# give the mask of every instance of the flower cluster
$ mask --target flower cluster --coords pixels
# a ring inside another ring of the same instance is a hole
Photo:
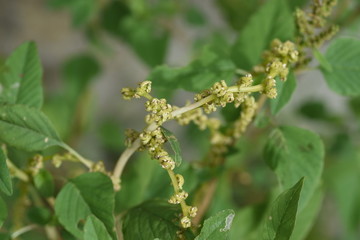
[[[44,168],[44,159],[42,155],[38,154],[37,154],[30,160],[28,170],[29,168],[29,170],[33,177],[34,176],[43,168]]]
[[[145,103],[146,111],[150,112],[151,113],[147,115],[145,119],[146,123],[150,124],[154,122],[158,125],[162,125],[166,120],[172,119],[172,115],[173,107],[169,104],[167,103],[166,99],[162,99],[152,98],[153,99],[149,100]]]
[[[257,104],[254,97],[247,97],[244,101],[243,107],[240,116],[241,117],[234,122],[234,127],[232,130],[232,136],[236,139],[240,138],[243,134],[255,115],[257,107]]]
[[[170,176],[170,178],[174,177],[175,180],[172,183],[174,187],[174,194],[169,198],[168,202],[172,204],[181,204],[183,213],[183,215],[180,222],[183,228],[187,228],[191,226],[191,218],[196,216],[197,207],[187,206],[185,201],[188,196],[187,192],[183,190],[184,179],[182,175],[178,174],[175,175],[173,171],[175,167],[175,162],[168,152],[164,149],[163,144],[167,141],[161,130],[159,126],[155,130],[151,131],[145,131],[139,134],[139,138],[141,142],[142,149],[147,149],[152,159],[157,160],[162,167],[166,170]]]
[[[140,83],[139,83],[137,88],[136,89],[128,88],[123,88],[121,91],[122,94],[124,99],[129,100],[133,98],[139,98],[142,96],[147,98],[151,98],[152,97],[148,94],[151,92],[151,81],[144,81]]]
[[[337,2],[336,0],[324,0],[320,1],[313,1],[312,8],[310,12],[306,12],[297,8],[296,13],[296,20],[298,29],[300,34],[299,43],[301,46],[308,47],[316,47],[322,45],[325,41],[329,39],[338,31],[338,27],[334,25],[326,26],[327,23],[326,18],[330,15],[333,8]]]
[[[277,94],[275,77],[279,77],[281,81],[286,81],[289,71],[290,65],[297,62],[299,58],[299,53],[296,48],[295,44],[289,41],[284,42],[284,43],[277,39],[274,39],[271,44],[271,48],[269,51],[265,51],[264,56],[264,63],[263,63],[266,76],[265,80],[263,82],[263,88],[264,86],[263,92],[267,97],[272,98],[276,98]]]

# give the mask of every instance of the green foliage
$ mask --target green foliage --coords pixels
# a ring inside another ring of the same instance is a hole
[[[283,189],[289,188],[301,178],[304,177],[305,180],[300,201],[300,209],[303,209],[314,193],[318,186],[323,169],[324,147],[322,141],[318,135],[308,130],[290,126],[282,126],[272,131],[264,149],[264,157],[266,162],[275,172]]]
[[[324,193],[322,189],[321,188],[316,190],[315,191],[312,197],[309,201],[307,205],[304,209],[298,211],[293,232],[290,239],[293,240],[298,240],[305,239],[307,235],[313,226],[321,208],[323,199],[324,197]]]
[[[294,38],[295,26],[292,20],[292,16],[285,0],[270,0],[263,4],[249,20],[248,24],[240,32],[236,41],[232,47],[231,52],[232,59],[238,67],[246,70],[251,71],[253,67],[261,62],[262,52],[269,47],[271,41],[276,38],[283,40],[290,40]]]
[[[194,239],[196,240],[215,240],[228,239],[229,233],[233,219],[235,215],[234,211],[229,209],[230,210],[224,210],[209,218],[205,220],[204,224],[199,235]]]
[[[276,86],[278,94],[278,96],[270,101],[270,107],[272,114],[276,114],[290,101],[292,94],[295,90],[296,86],[296,81],[295,76],[291,73],[290,73],[287,80],[284,82],[278,79],[277,80]]]
[[[51,174],[51,173],[44,169],[41,169],[34,177],[34,184],[35,186],[38,190],[41,195],[46,198],[49,197],[53,196],[54,192],[54,187],[55,189],[53,177]]]
[[[69,181],[62,189],[56,198],[55,207],[55,212],[60,222],[66,229],[68,231],[78,238],[83,239],[84,235],[83,231],[79,228],[79,223],[86,220],[92,213],[105,226],[108,233],[114,239],[116,239],[116,234],[113,229],[114,227],[114,218],[113,214],[114,208],[114,193],[111,181],[108,177],[101,173],[86,173],[88,174],[83,174]],[[86,234],[92,234],[93,228],[98,229],[102,229],[99,225],[97,221],[92,219],[87,229],[90,232]]]
[[[30,207],[27,213],[27,217],[33,222],[37,224],[44,225],[48,224],[51,220],[52,214],[47,208],[43,207]]]
[[[106,228],[102,222],[97,218],[93,215],[89,215],[87,218],[84,228],[84,239],[103,240],[110,240],[112,239],[106,229]]]
[[[9,195],[11,195],[13,191],[11,178],[10,175],[9,170],[7,166],[6,159],[6,157],[1,148],[0,150],[0,190],[6,194]]]
[[[40,151],[52,146],[62,146],[63,144],[47,117],[41,112],[39,110],[22,105],[2,105],[0,108],[0,139],[7,144],[26,151]]]
[[[216,46],[206,45],[198,57],[188,65],[180,68],[172,68],[165,65],[157,67],[152,71],[148,78],[152,82],[154,87],[172,89],[181,88],[190,91],[197,92],[210,87],[213,84],[220,79],[224,79],[227,83],[231,83],[236,67],[230,59],[228,50],[222,46]]]
[[[73,24],[76,26],[80,26],[83,25],[93,18],[95,14],[97,7],[97,2],[94,0],[85,0],[87,1],[81,0],[48,0],[48,3],[51,7],[56,8],[67,8],[70,10],[72,17]]]
[[[360,40],[353,38],[339,38],[331,43],[327,50],[325,54],[325,58],[330,66],[326,67],[322,67],[321,70],[324,76],[327,83],[332,90],[342,95],[351,96],[356,96],[360,95],[360,85],[359,80],[360,68],[358,63],[360,62]]]
[[[331,42],[323,55],[321,44],[332,36],[335,22],[341,27],[341,35],[358,36],[358,0],[340,1],[336,11],[328,12],[335,1],[275,0],[218,0],[212,5],[206,2],[155,0],[113,0],[109,1],[79,0],[47,0],[49,7],[68,10],[76,31],[82,31],[90,47],[65,59],[61,66],[60,89],[45,89],[45,103],[43,107],[42,66],[35,42],[25,42],[6,57],[0,56],[0,192],[0,239],[117,240],[159,239],[212,240],[290,240],[342,238],[352,240],[358,239],[360,220],[359,160],[360,98],[360,48],[359,39],[341,37]],[[147,114],[143,130],[123,131],[129,126],[118,114],[127,115],[125,106],[106,110],[106,116],[92,116],[96,100],[92,96],[92,84],[109,74],[101,74],[102,70],[110,71],[104,60],[112,50],[108,43],[124,44],[149,67],[149,75],[136,88],[125,88],[121,92],[125,98],[144,98]],[[331,89],[340,94],[353,97],[345,100],[342,109],[332,109],[333,99],[301,99],[301,87],[296,108],[285,108],[296,89],[299,71],[308,70],[313,57],[320,66],[312,69],[321,71]],[[171,66],[166,56],[173,57],[179,44],[191,45],[193,60],[182,66]],[[162,126],[170,120],[188,126],[185,133],[175,137],[171,125]],[[217,6],[225,21],[214,21],[212,12]],[[54,83],[47,64],[44,69],[47,86]],[[91,160],[87,160],[69,146],[78,146]],[[319,133],[292,126],[284,126],[283,123],[304,126]],[[191,98],[178,89],[198,93]],[[336,206],[333,211],[327,211],[329,206]],[[348,24],[354,30],[346,31]],[[135,151],[145,151],[136,156]],[[181,104],[172,105],[172,100]],[[277,115],[282,109],[285,114]]]
[[[299,199],[303,184],[303,177],[295,185],[289,189],[280,194],[280,195],[271,206],[271,209],[268,215],[266,216],[263,231],[262,239],[267,240],[281,240],[290,239],[290,237],[294,228],[298,206]]]
[[[0,84],[1,88],[0,103],[21,104],[38,109],[42,107],[43,102],[42,83],[42,69],[36,46],[34,42],[26,42],[17,48],[8,58],[5,63],[4,69],[0,73]]]
[[[139,239],[175,239],[178,237],[176,232],[180,230],[179,226],[177,224],[176,218],[180,211],[179,206],[173,205],[163,201],[153,200],[155,201],[149,201],[142,204],[129,210],[126,215],[124,219],[123,225],[123,229],[124,239],[134,240]]]

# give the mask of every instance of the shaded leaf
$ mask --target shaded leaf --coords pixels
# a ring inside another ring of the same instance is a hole
[[[303,192],[300,201],[300,209],[304,208],[318,186],[321,176],[323,168],[324,148],[322,141],[318,135],[310,131],[292,126],[282,126],[272,131],[267,141],[264,151],[264,157],[266,162],[275,172],[283,189],[289,188],[301,178],[304,177],[305,181],[304,182]]]
[[[172,149],[175,155],[174,156],[174,160],[177,166],[179,166],[180,165],[182,161],[180,145],[177,139],[172,132],[168,130],[165,128],[161,127],[161,130],[165,137],[168,141],[169,142]]]
[[[12,182],[8,167],[7,166],[6,160],[7,158],[4,153],[2,149],[0,147],[0,190],[4,192],[4,193],[8,195],[12,195],[13,191],[12,184]]]
[[[268,0],[261,7],[250,19],[247,25],[243,28],[233,46],[231,52],[232,59],[237,66],[246,70],[251,71],[253,67],[261,62],[262,52],[270,46],[270,42],[274,39],[277,38],[283,41],[292,39],[295,32],[295,27],[292,14],[284,0]]]
[[[246,0],[236,0],[238,1],[230,0],[217,0],[216,2],[222,11],[225,18],[230,25],[232,27],[237,30],[241,30],[247,24],[249,19],[254,13],[258,8],[260,4],[263,4],[264,0],[254,0],[250,1]],[[239,9],[241,9],[241,14],[239,14]]]
[[[42,69],[39,56],[37,50],[37,48],[34,42],[27,42],[17,47],[5,62],[5,66],[0,78],[0,102],[14,104],[21,104],[40,109],[43,103],[42,76]]]
[[[44,169],[41,169],[34,177],[34,182],[35,186],[38,190],[41,195],[46,198],[53,196],[54,192],[54,181],[52,176],[51,173]]]
[[[262,233],[262,240],[286,240],[290,239],[292,233],[294,228],[297,212],[299,199],[303,184],[303,178],[296,183],[293,187],[283,192],[279,196],[271,206],[270,213],[266,216],[264,226]]]
[[[271,111],[273,115],[277,114],[290,100],[293,93],[296,87],[296,81],[295,77],[293,73],[288,74],[288,79],[284,82],[277,78],[276,81],[277,81],[276,86],[277,91],[278,95],[275,99],[271,99],[270,104]]]
[[[74,26],[78,26],[86,24],[91,18],[95,16],[96,11],[98,3],[94,0],[48,0],[49,5],[54,8],[67,8],[71,13]]]
[[[229,57],[228,50],[222,46],[214,46],[206,45],[203,49],[198,58],[193,61],[188,65],[180,68],[172,68],[165,65],[156,67],[149,75],[148,79],[152,81],[154,87],[170,89],[182,88],[189,91],[198,92],[210,87],[216,82],[224,79],[229,85],[233,79],[236,67],[230,59]]]
[[[320,64],[320,67],[330,72],[333,71],[333,70],[331,65],[320,51],[316,49],[313,49],[313,54],[314,56]]]
[[[44,225],[45,225],[51,221],[51,220],[52,215],[48,208],[42,207],[32,207],[28,209],[27,216],[31,221],[37,224]]]
[[[200,234],[194,239],[197,240],[217,240],[228,239],[230,228],[235,215],[234,211],[230,209],[226,210],[224,210],[209,218],[205,220],[205,221],[202,228]]]
[[[55,207],[55,212],[60,222],[65,228],[68,231],[78,238],[83,239],[83,233],[79,226],[80,223],[84,223],[88,216],[92,214],[98,218],[103,223],[113,239],[116,239],[116,234],[113,229],[114,227],[114,218],[113,214],[114,208],[114,192],[112,183],[109,177],[101,173],[95,172],[91,173],[87,173],[73,179],[64,186],[56,198]]]
[[[86,223],[84,229],[84,239],[87,240],[111,240],[111,238],[104,225],[100,220],[93,215],[89,215],[86,221]]]
[[[0,139],[7,144],[26,151],[40,151],[54,145],[62,146],[64,145],[53,128],[52,125],[48,119],[43,113],[36,109],[27,107],[22,105],[2,105],[0,108]]]
[[[178,226],[180,209],[179,205],[172,205],[164,201],[156,200],[152,200],[154,201],[149,201],[142,204],[129,210],[125,216],[123,222],[123,231],[124,239],[130,240],[145,239],[177,239],[177,235],[176,232],[180,230],[180,227]]]
[[[360,95],[360,64],[359,66],[360,58],[360,40],[353,38],[340,38],[331,42],[325,54],[325,57],[330,66],[326,68],[320,68],[323,74],[327,83],[331,89],[339,94],[349,96],[356,96]],[[327,69],[331,67],[331,69]]]

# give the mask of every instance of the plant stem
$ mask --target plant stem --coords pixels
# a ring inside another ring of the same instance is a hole
[[[181,190],[179,188],[177,180],[175,174],[172,170],[167,170],[168,174],[170,178],[174,189],[174,193],[176,194],[180,192]],[[183,200],[182,199],[180,203],[183,214],[183,216],[187,216],[188,214],[188,207],[185,201]]]
[[[30,225],[23,227],[11,234],[11,239],[15,239],[21,235],[34,229],[38,227],[36,224],[31,224],[33,225]]]
[[[6,162],[12,174],[16,177],[25,182],[29,182],[29,178],[27,174],[23,171],[21,170],[17,167],[8,159],[7,158]]]
[[[87,159],[86,159],[83,157],[73,149],[69,146],[67,144],[63,144],[62,147],[68,151],[70,153],[76,157],[79,161],[80,162],[90,169],[92,167],[93,163],[93,162]]]

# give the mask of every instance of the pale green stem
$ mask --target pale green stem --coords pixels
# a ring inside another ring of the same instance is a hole
[[[6,161],[6,162],[12,174],[16,177],[25,182],[29,182],[29,178],[27,174],[14,165],[8,158]]]
[[[31,225],[26,226],[22,228],[21,228],[13,233],[11,235],[11,239],[15,239],[21,235],[34,229],[38,227],[37,225],[33,224]]]
[[[63,144],[62,147],[65,149],[79,160],[79,162],[80,162],[90,169],[92,167],[93,163],[93,162],[87,159],[86,159],[83,157],[73,149],[69,146],[67,144]]]

